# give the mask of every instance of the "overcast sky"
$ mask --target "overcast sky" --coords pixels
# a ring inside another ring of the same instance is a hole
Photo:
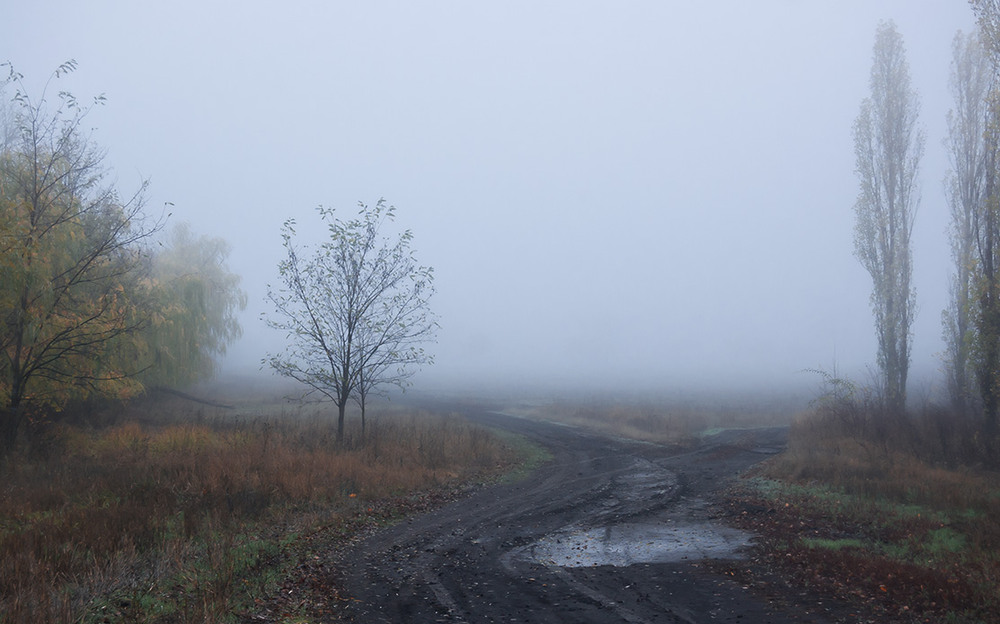
[[[83,98],[104,93],[109,101],[89,119],[124,192],[150,179],[149,211],[171,202],[172,219],[189,221],[198,232],[226,238],[249,298],[244,340],[231,348],[224,371],[257,370],[261,357],[281,341],[257,320],[281,253],[280,225],[288,217],[314,224],[319,203],[353,215],[357,202],[384,199],[398,208],[398,222],[414,231],[418,260],[435,268],[438,293],[432,303],[441,321],[435,364],[416,378],[417,383],[550,381],[605,385],[623,382],[662,387],[753,382],[768,387],[801,382],[804,368],[833,368],[860,377],[875,360],[876,344],[869,302],[870,280],[853,255],[853,206],[857,194],[851,126],[867,93],[873,40],[878,21],[891,18],[904,38],[927,140],[914,244],[918,312],[914,328],[913,371],[918,380],[939,369],[941,311],[946,303],[949,258],[942,179],[948,164],[942,147],[951,43],[956,31],[974,28],[972,11],[961,0],[664,2],[15,2],[4,8],[0,53],[38,90],[61,61],[76,59],[80,69],[57,85]]]

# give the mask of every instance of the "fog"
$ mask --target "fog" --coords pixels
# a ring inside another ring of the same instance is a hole
[[[433,309],[441,319],[434,364],[413,378],[417,386],[503,385],[676,388],[702,386],[773,388],[816,381],[805,369],[824,368],[862,379],[875,361],[876,344],[869,302],[870,280],[853,255],[855,178],[852,125],[867,91],[873,39],[879,19],[893,19],[904,38],[927,139],[921,173],[922,197],[913,238],[918,311],[914,326],[911,394],[934,390],[950,261],[946,234],[944,133],[951,43],[955,32],[975,27],[966,3],[923,0],[785,2],[365,2],[223,3],[17,2],[5,7],[0,51],[37,91],[60,62],[76,58],[80,69],[55,85],[84,99],[104,92],[109,100],[88,118],[125,193],[149,177],[148,207],[231,243],[230,267],[241,276],[250,301],[243,320],[244,335],[222,362],[222,373],[257,373],[264,353],[280,348],[282,338],[259,322],[268,282],[276,283],[282,221],[293,216],[307,230],[320,203],[351,216],[357,203],[385,199],[397,207],[399,225],[412,229],[419,260],[437,272]]]

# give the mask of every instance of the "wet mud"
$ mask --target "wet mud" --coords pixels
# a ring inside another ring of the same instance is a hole
[[[717,622],[830,622],[801,602],[760,592],[738,583],[709,562],[738,559],[754,537],[725,525],[716,515],[712,497],[737,473],[782,448],[787,432],[781,428],[723,432],[704,439],[699,447],[679,454],[677,449],[604,437],[581,430],[491,413],[467,413],[470,420],[526,435],[548,447],[554,459],[520,482],[486,488],[462,500],[373,535],[339,557],[344,595],[350,597],[347,616],[357,622],[682,622],[686,623]]]
[[[705,559],[728,559],[739,558],[741,550],[750,545],[751,535],[740,530],[709,522],[678,524],[667,522],[626,523],[585,530],[568,530],[550,535],[520,551],[516,551],[516,556],[526,557],[541,564],[565,567],[608,566],[624,567],[641,563],[663,563]]]

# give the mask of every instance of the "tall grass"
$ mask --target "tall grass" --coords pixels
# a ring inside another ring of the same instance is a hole
[[[864,391],[823,398],[812,411],[794,421],[790,429],[788,450],[767,466],[771,476],[794,482],[816,481],[832,485],[851,493],[917,503],[942,508],[968,507],[990,511],[1000,511],[997,488],[1000,484],[1000,475],[996,471],[1000,461],[1000,446],[982,435],[981,430],[972,419],[960,417],[941,407],[928,404],[915,414],[898,414],[885,411],[876,397]]]
[[[322,416],[251,417],[200,411],[194,422],[170,422],[169,412],[160,411],[144,421],[131,420],[98,428],[56,423],[10,453],[0,467],[0,623],[26,622],[233,621],[274,589],[282,564],[282,545],[310,531],[343,523],[385,499],[497,470],[511,461],[510,449],[489,433],[457,418],[423,413],[395,413],[376,418],[364,437],[352,428],[346,445],[337,446],[331,421]]]

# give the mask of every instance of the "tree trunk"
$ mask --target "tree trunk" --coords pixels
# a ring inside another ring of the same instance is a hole
[[[986,433],[991,436],[995,435],[998,409],[998,368],[1000,364],[1000,315],[997,288],[997,246],[1000,241],[996,240],[998,227],[997,202],[997,163],[998,139],[996,125],[998,122],[996,105],[994,101],[990,130],[987,134],[986,195],[986,205],[982,227],[985,236],[981,243],[980,255],[982,263],[979,340],[981,349],[978,374],[984,413]]]
[[[13,448],[16,442],[24,416],[24,410],[22,406],[5,407],[0,413],[0,454],[4,454]]]
[[[338,410],[338,417],[337,436],[336,440],[338,445],[343,445],[346,404],[346,401],[342,400],[337,404]]]

